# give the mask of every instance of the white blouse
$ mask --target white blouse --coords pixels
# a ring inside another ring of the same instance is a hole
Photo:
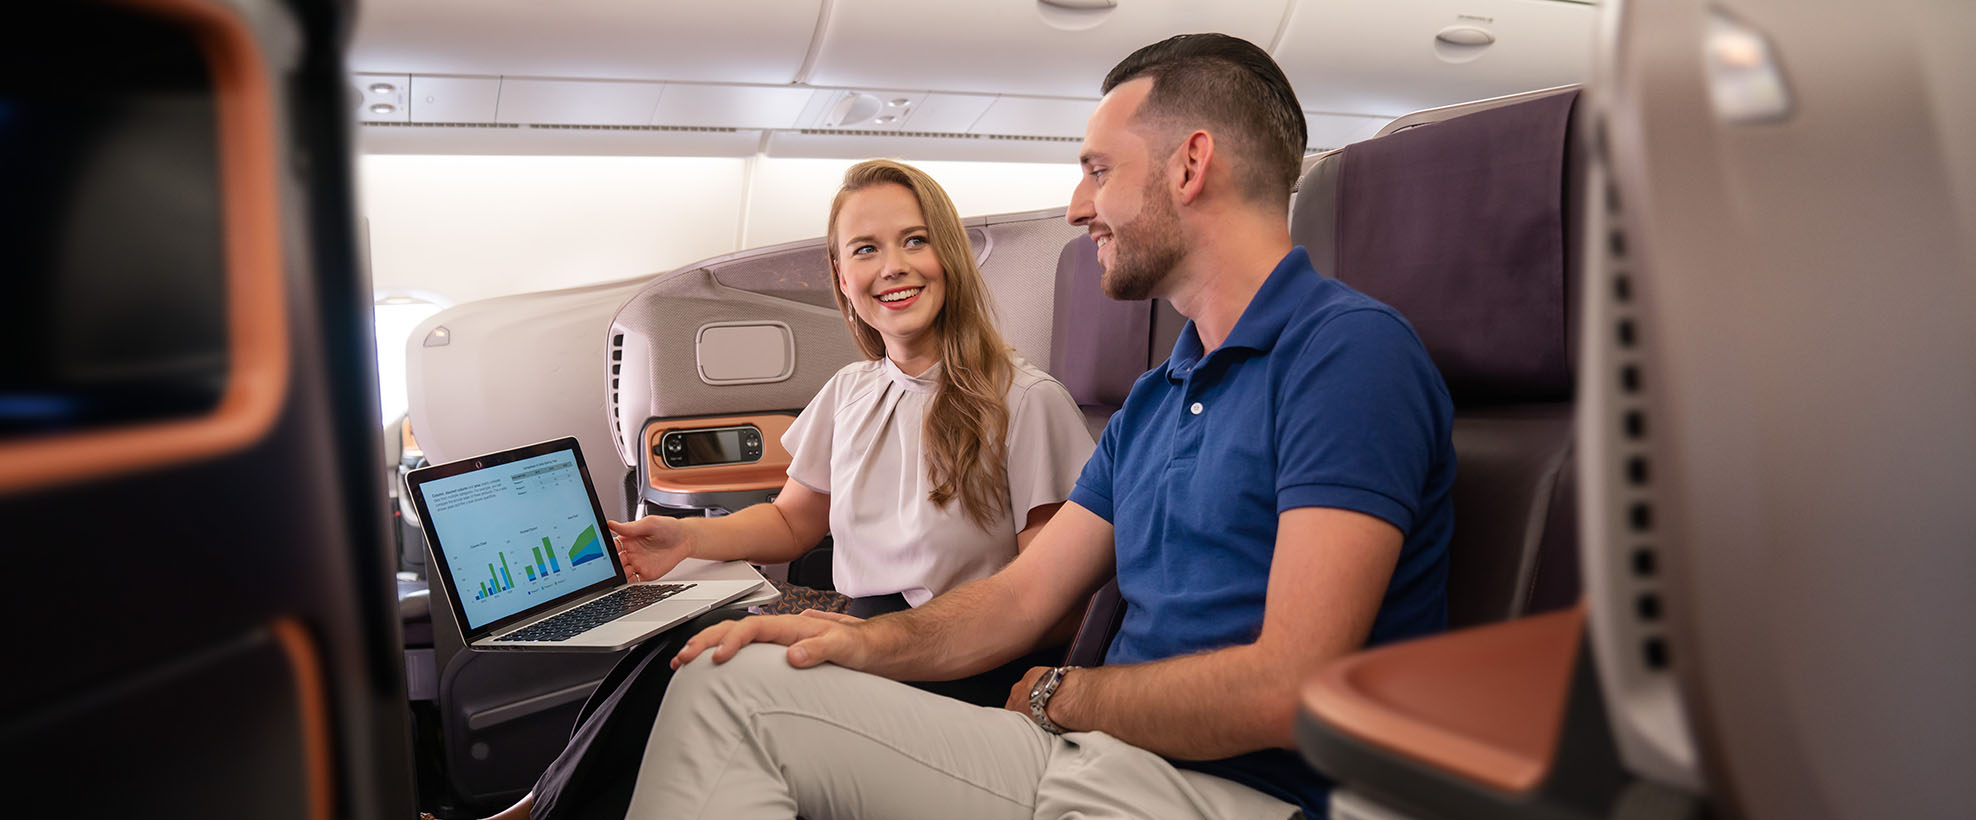
[[[780,440],[793,459],[787,475],[811,490],[830,495],[830,531],[833,537],[833,582],[839,592],[856,598],[900,593],[914,607],[953,587],[994,573],[1016,556],[1016,537],[1032,508],[1064,501],[1095,446],[1078,406],[1060,382],[1011,353],[1014,374],[1005,399],[1010,412],[1007,439],[1009,508],[986,529],[972,522],[957,499],[938,507],[927,498],[932,486],[922,454],[924,421],[938,384],[938,363],[919,377],[908,376],[887,358],[849,364],[832,377]]]

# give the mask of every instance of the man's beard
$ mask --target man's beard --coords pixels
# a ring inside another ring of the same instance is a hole
[[[1141,196],[1146,205],[1134,222],[1112,225],[1112,242],[1116,247],[1112,266],[1101,276],[1101,288],[1108,297],[1118,300],[1142,300],[1150,298],[1185,255],[1184,243],[1180,238],[1177,211],[1165,194],[1158,174],[1149,179]]]

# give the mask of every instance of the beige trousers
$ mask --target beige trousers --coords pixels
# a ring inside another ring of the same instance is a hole
[[[1162,758],[1095,731],[1052,736],[1021,714],[971,705],[832,664],[802,671],[788,666],[782,646],[757,643],[718,667],[703,657],[676,673],[647,746],[628,817],[737,819],[805,817],[809,820],[959,820],[977,818],[1289,818],[1296,807],[1232,781],[1175,767]]]

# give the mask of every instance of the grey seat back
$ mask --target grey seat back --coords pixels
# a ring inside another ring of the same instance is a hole
[[[1448,385],[1456,406],[1453,436],[1458,462],[1448,588],[1451,625],[1459,627],[1565,606],[1577,598],[1572,450],[1573,362],[1571,309],[1575,264],[1564,223],[1576,155],[1568,132],[1577,91],[1565,90],[1505,104],[1493,100],[1405,118],[1415,126],[1328,153],[1307,171],[1292,213],[1292,239],[1309,248],[1320,271],[1398,309],[1413,324]]]

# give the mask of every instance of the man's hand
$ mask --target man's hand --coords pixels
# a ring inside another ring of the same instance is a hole
[[[1026,717],[1032,717],[1029,702],[1029,696],[1039,678],[1049,671],[1051,667],[1040,667],[1033,667],[1016,683],[1012,686],[1005,708],[1018,713]]]
[[[792,667],[806,668],[829,662],[853,669],[862,669],[870,654],[861,634],[864,627],[863,621],[852,616],[810,610],[801,615],[757,616],[714,624],[691,638],[670,663],[675,671],[711,648],[713,663],[723,663],[732,658],[742,647],[755,642],[778,643],[789,647],[787,657]]]
[[[611,521],[605,522],[613,535],[619,557],[631,581],[646,581],[659,579],[692,554],[690,540],[684,524],[680,520],[661,516],[646,516],[636,521],[627,523]]]

